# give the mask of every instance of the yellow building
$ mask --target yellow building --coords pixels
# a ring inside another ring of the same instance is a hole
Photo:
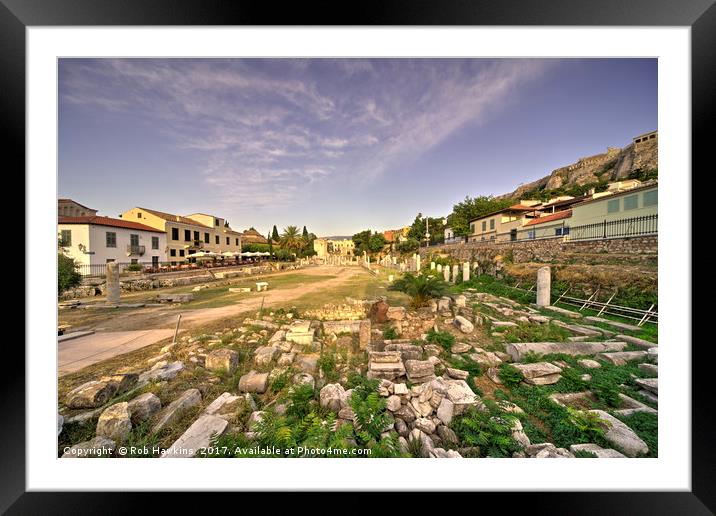
[[[335,240],[322,238],[316,238],[313,245],[318,257],[322,258],[328,255],[353,256],[353,251],[355,247],[355,244],[352,239]]]
[[[531,219],[537,217],[540,213],[541,202],[532,200],[521,200],[520,203],[470,221],[470,230],[469,241],[484,241],[488,240],[505,241],[517,240],[517,235],[518,229]]]
[[[135,207],[121,214],[122,219],[137,222],[166,232],[167,250],[167,259],[170,263],[175,264],[187,261],[195,261],[191,256],[201,251],[209,251],[219,254],[227,252],[241,253],[241,233],[231,229],[223,218],[201,213],[197,213],[186,216],[177,215],[139,207]]]

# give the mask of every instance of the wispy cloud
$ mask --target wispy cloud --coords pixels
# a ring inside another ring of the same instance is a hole
[[[513,101],[521,86],[542,74],[549,62],[536,60],[391,59],[283,60],[100,59],[96,60],[63,60],[61,65],[60,92],[62,102],[95,110],[125,112],[162,131],[173,141],[178,152],[196,153],[199,166],[197,173],[219,198],[248,208],[272,205],[290,206],[318,183],[329,181],[359,184],[376,180],[392,168],[419,158],[465,125],[482,123],[489,117],[498,115],[501,107]]]

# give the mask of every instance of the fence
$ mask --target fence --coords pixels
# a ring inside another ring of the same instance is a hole
[[[658,233],[658,215],[651,215],[608,221],[604,220],[603,222],[571,227],[566,239],[570,241],[580,240],[613,238],[637,236],[650,235]]]
[[[560,239],[564,241],[576,241],[654,235],[658,233],[658,215],[650,215],[602,222],[575,226],[564,225],[553,228],[555,234],[536,236],[536,230],[531,230],[524,226],[514,229],[509,232],[487,234],[483,236],[484,240],[470,239],[472,237],[456,237],[442,243],[432,243],[427,247],[446,245],[459,245],[470,242],[494,242],[498,243],[538,241]]]
[[[550,294],[553,299],[552,304],[556,305],[560,303],[577,307],[580,312],[586,309],[597,311],[597,316],[607,314],[637,321],[637,326],[642,326],[646,323],[658,324],[658,313],[656,305],[652,304],[648,309],[643,309],[619,305],[612,303],[616,295],[615,291],[606,302],[598,301],[597,297],[600,291],[599,287],[587,300],[566,295],[570,292],[571,287],[568,287],[565,291],[558,295],[554,293]],[[527,293],[534,293],[536,297],[536,285],[532,285],[529,289],[521,288],[519,281],[515,286],[504,284],[511,288]]]

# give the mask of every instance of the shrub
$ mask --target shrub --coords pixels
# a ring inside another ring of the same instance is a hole
[[[58,295],[69,289],[80,285],[81,281],[81,276],[77,270],[77,266],[72,258],[66,256],[58,252]]]
[[[473,408],[469,409],[466,414],[455,419],[451,425],[462,442],[469,446],[478,446],[480,457],[510,457],[513,453],[521,450],[523,446],[512,437],[512,428],[516,417],[501,412],[493,405],[488,405],[488,413]]]
[[[609,425],[609,423],[601,419],[598,414],[586,411],[577,410],[570,407],[567,407],[569,422],[579,430],[583,434],[587,436],[590,441],[602,441],[604,438],[604,424]]]
[[[498,377],[506,387],[511,388],[518,386],[523,379],[523,376],[519,370],[512,365],[508,363],[504,363],[499,366],[498,373]]]
[[[393,282],[388,289],[407,293],[411,298],[411,306],[414,308],[425,306],[430,299],[440,297],[448,292],[449,285],[440,278],[424,276],[425,275],[416,276],[408,272],[407,274]]]
[[[330,352],[322,353],[318,360],[318,368],[322,371],[324,375],[326,380],[330,383],[334,382],[338,380],[339,376],[336,370],[336,362],[334,354]]]
[[[383,338],[387,340],[393,340],[398,338],[399,336],[396,331],[394,327],[390,327],[383,331]]]
[[[436,344],[440,346],[447,351],[450,352],[453,345],[455,341],[455,337],[451,333],[443,331],[435,331],[434,329],[430,329],[427,334],[426,341],[432,343]]]
[[[142,270],[142,265],[138,263],[133,263],[127,265],[124,270],[130,272],[138,272]]]
[[[389,425],[393,418],[386,410],[386,399],[380,396],[377,391],[378,381],[365,378],[359,376],[353,377],[354,387],[349,403],[355,415],[353,420],[357,439],[360,443],[367,444],[373,441],[380,441],[381,434]]]

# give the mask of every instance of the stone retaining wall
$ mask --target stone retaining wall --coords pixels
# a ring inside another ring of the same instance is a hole
[[[495,257],[511,255],[512,263],[539,262],[553,262],[583,254],[592,256],[597,255],[604,255],[606,260],[610,255],[630,255],[639,256],[648,261],[656,261],[658,250],[658,239],[656,235],[648,236],[617,238],[577,241],[564,241],[560,239],[550,239],[510,242],[472,242],[419,249],[421,256],[425,259],[432,255],[446,254],[461,261],[479,262],[486,261],[494,261]]]
[[[291,262],[284,262],[276,264],[270,264],[231,269],[213,270],[213,274],[209,270],[191,271],[184,271],[173,273],[141,274],[120,277],[120,288],[122,292],[143,291],[212,282],[219,284],[222,280],[228,284],[227,279],[241,277],[249,277],[281,271],[299,269],[301,265]],[[105,279],[95,279],[74,289],[67,290],[58,299],[63,300],[105,295]]]

